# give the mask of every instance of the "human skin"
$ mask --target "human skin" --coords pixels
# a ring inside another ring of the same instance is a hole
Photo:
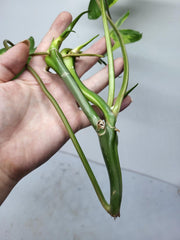
[[[24,67],[28,57],[29,49],[29,42],[25,41],[18,44],[0,56],[0,149],[0,204],[4,201],[10,192],[20,179],[44,163],[63,146],[69,138],[68,134],[62,122],[53,107],[40,88],[36,81],[28,71],[25,71],[18,79],[11,81],[16,74]],[[30,64],[40,76],[48,89],[55,98],[59,104],[67,118],[74,132],[76,132],[83,128],[89,126],[89,122],[85,115],[78,106],[74,98],[67,88],[63,81],[55,74],[50,73],[45,70],[46,65],[43,56],[37,56],[32,58]],[[48,32],[42,40],[36,51],[41,52],[47,51],[53,38],[58,37],[70,23],[72,19],[71,14],[67,12],[61,12],[57,17]],[[98,93],[106,87],[108,83],[108,69],[106,67],[88,79],[84,81],[85,85],[94,92]],[[91,68],[97,61],[98,57],[84,57],[77,60],[76,65],[76,69],[79,76],[81,76]],[[104,54],[106,50],[105,40],[102,38],[89,48],[86,52],[100,54]],[[115,59],[115,75],[118,76],[123,70],[123,62],[122,58]],[[128,95],[124,100],[121,109],[122,110],[131,103],[131,99]],[[100,114],[97,108],[94,109]]]

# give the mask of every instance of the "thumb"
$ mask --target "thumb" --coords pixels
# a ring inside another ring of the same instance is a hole
[[[0,56],[0,83],[9,81],[11,80],[22,70],[26,63],[28,59],[29,52],[29,48],[30,44],[28,40],[26,40],[24,41],[19,43],[13,47],[8,50],[8,51],[1,55]]]

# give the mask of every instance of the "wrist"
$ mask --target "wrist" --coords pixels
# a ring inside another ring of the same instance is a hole
[[[9,177],[7,173],[0,168],[0,205],[1,205],[9,194],[16,184],[17,182]]]

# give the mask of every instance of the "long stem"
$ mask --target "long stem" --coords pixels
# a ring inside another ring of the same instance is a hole
[[[35,52],[28,55],[31,56],[45,56],[49,54],[46,52]]]
[[[61,52],[62,58],[63,56],[63,61],[65,65],[73,77],[79,87],[84,95],[88,100],[89,101],[100,108],[104,115],[105,119],[109,122],[111,117],[113,114],[110,108],[104,100],[97,94],[86,87],[80,79],[75,69],[75,57],[72,57],[70,53],[67,53],[66,55],[66,49],[63,49]],[[64,58],[64,55],[69,57]],[[70,52],[72,51],[70,50],[69,50]]]
[[[102,58],[105,56],[98,54],[85,53],[87,54],[79,53],[75,53],[71,52],[73,53],[69,53],[63,56],[63,58],[70,57],[79,57],[88,56]]]
[[[63,60],[60,54],[56,48],[55,49],[52,42],[52,44],[49,50],[49,54],[50,55],[46,56],[45,60],[49,68],[50,67],[57,72],[57,74],[62,78],[69,89],[75,98],[81,108],[88,118],[90,122],[97,132],[97,129],[98,121],[101,119],[89,103],[88,101],[83,94],[75,81],[63,62]]]
[[[107,102],[110,107],[112,106],[114,98],[115,84],[114,64],[114,61],[112,47],[109,30],[108,24],[105,7],[104,2],[104,0],[100,0],[100,7],[102,15],[104,30],[106,42],[107,50],[108,61],[109,77],[109,87],[108,100]],[[99,4],[99,0],[97,0],[98,6]]]
[[[122,38],[120,33],[111,19],[107,16],[108,20],[115,32],[117,36],[120,43],[122,53],[123,57],[124,65],[124,72],[122,85],[119,93],[116,99],[116,101],[112,109],[112,110],[116,117],[117,116],[120,110],[121,105],[128,85],[129,75],[129,65],[128,58],[126,50],[125,45]]]
[[[89,177],[97,195],[102,205],[107,212],[109,212],[110,208],[109,204],[106,201],[102,192],[96,179],[88,162],[77,139],[74,134],[72,129],[61,108],[60,107],[57,102],[47,89],[45,85],[42,81],[38,74],[35,72],[33,68],[28,65],[27,64],[27,68],[35,78],[39,84],[42,90],[47,97],[55,108],[58,114],[66,128],[71,139],[77,151],[85,169]]]

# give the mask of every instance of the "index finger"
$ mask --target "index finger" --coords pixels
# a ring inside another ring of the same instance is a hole
[[[72,21],[72,17],[70,13],[68,12],[61,12],[54,21],[49,30],[42,40],[37,48],[36,52],[42,52],[47,51],[53,39],[53,38],[57,38],[68,26],[71,22]]]
[[[51,43],[53,39],[58,37],[68,26],[71,22],[72,21],[72,17],[70,13],[68,12],[63,12],[59,14],[54,21],[49,30],[41,41],[39,45],[36,50],[36,52],[46,52],[50,46]],[[46,67],[46,64],[43,57],[41,56],[36,56],[31,59],[31,63],[30,63],[35,69],[36,67],[37,66],[42,68],[42,69]]]

